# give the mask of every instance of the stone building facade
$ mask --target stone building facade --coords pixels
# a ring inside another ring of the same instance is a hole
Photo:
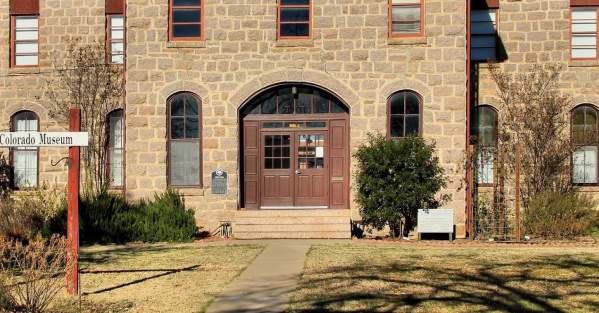
[[[199,224],[213,231],[221,221],[232,220],[251,209],[248,200],[254,190],[248,179],[249,151],[246,147],[245,109],[266,92],[282,87],[311,89],[313,93],[325,93],[343,106],[346,121],[342,153],[346,163],[344,187],[335,188],[333,174],[328,175],[325,190],[346,195],[340,215],[359,220],[359,212],[353,200],[353,164],[351,153],[365,139],[368,132],[389,133],[389,101],[398,92],[406,91],[415,94],[420,102],[418,134],[436,143],[439,157],[449,179],[446,192],[452,200],[444,206],[454,209],[457,235],[464,237],[467,204],[464,163],[468,126],[468,0],[388,0],[309,0],[309,35],[292,38],[281,35],[281,11],[277,0],[201,1],[201,37],[178,41],[171,29],[173,2],[168,0],[127,0],[124,8],[126,40],[124,118],[125,142],[123,192],[128,199],[146,198],[169,187],[179,189],[189,207],[195,208]],[[0,38],[5,44],[0,51],[0,130],[10,130],[11,116],[23,110],[34,111],[40,119],[39,129],[45,131],[65,130],[66,126],[49,118],[42,87],[53,68],[53,53],[60,56],[69,37],[82,37],[84,42],[105,41],[107,36],[107,7],[113,0],[39,0],[39,66],[21,68],[11,65],[11,0],[1,0],[0,5]],[[570,0],[487,0],[482,7],[496,10],[497,40],[508,56],[499,65],[514,71],[526,70],[532,63],[559,62],[568,68],[562,78],[564,91],[573,94],[577,103],[597,103],[596,60],[572,60],[570,45]],[[192,186],[172,186],[170,174],[174,171],[171,144],[173,116],[169,109],[175,96],[186,92],[196,98],[199,113],[200,179]],[[392,5],[420,6],[420,30],[407,36],[395,35],[390,9]],[[41,148],[39,152],[39,180],[65,184],[65,165],[54,167],[49,163],[66,155],[66,150]],[[494,87],[485,75],[485,62],[480,62],[480,75],[474,76],[479,87],[473,105],[496,104]],[[227,194],[214,194],[211,189],[212,175],[219,168],[228,174]],[[333,145],[325,144],[324,151],[333,153]],[[327,136],[334,130],[329,128],[320,130]],[[192,0],[181,0],[184,5],[194,4]],[[302,120],[311,120],[314,116],[304,116]],[[266,192],[257,187],[257,194]]]

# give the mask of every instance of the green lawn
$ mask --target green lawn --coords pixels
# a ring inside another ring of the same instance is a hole
[[[305,269],[298,288],[292,298],[290,306],[292,312],[532,312],[599,312],[599,248],[590,246],[577,248],[564,247],[548,248],[530,246],[512,247],[488,245],[479,247],[452,245],[438,246],[352,243],[339,245],[314,245],[308,255]]]
[[[219,244],[209,245],[193,243],[176,245],[169,244],[112,246],[96,246],[83,249],[81,255],[81,281],[83,296],[83,312],[202,312],[225,287],[263,250],[264,246],[250,245],[231,245]],[[78,303],[62,294],[54,307],[54,312],[77,312]]]

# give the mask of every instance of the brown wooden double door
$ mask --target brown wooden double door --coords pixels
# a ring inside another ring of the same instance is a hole
[[[326,120],[318,122],[316,129],[306,128],[291,129],[271,128],[273,122],[263,121],[244,121],[243,151],[244,169],[244,208],[274,209],[297,208],[347,208],[348,196],[348,144],[346,120]],[[293,122],[289,125],[305,125],[305,124]]]
[[[294,207],[303,207],[307,206],[328,208],[328,183],[329,179],[328,162],[328,131],[316,131],[305,130],[289,132],[271,132],[265,131],[261,133],[262,147],[261,208]]]

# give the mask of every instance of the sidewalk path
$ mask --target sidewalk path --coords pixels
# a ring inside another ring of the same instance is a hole
[[[256,241],[256,243],[268,245],[265,249],[255,260],[221,295],[217,297],[212,305],[208,308],[207,313],[259,312],[263,313],[285,312],[288,307],[290,297],[297,285],[299,276],[302,271],[306,255],[312,244],[321,242],[330,243],[335,241],[293,240],[269,240],[267,241]]]

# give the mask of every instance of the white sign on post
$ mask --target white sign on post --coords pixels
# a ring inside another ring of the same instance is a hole
[[[0,147],[77,147],[75,146],[84,147],[89,146],[89,136],[87,132],[0,132]]]

